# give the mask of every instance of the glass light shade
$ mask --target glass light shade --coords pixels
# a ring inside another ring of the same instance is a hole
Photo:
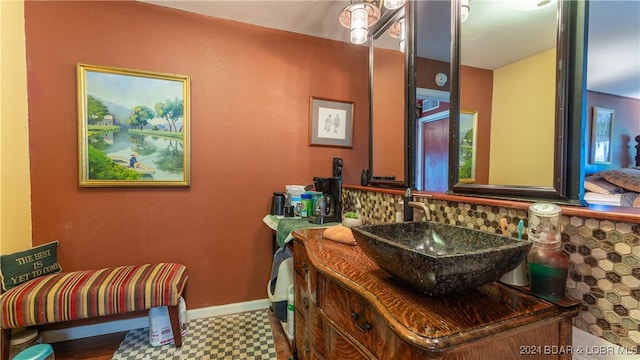
[[[350,39],[351,43],[356,44],[362,44],[366,42],[368,36],[368,32],[367,29],[357,28],[359,29],[355,29],[351,30],[350,35]]]
[[[405,2],[405,0],[384,0],[383,3],[385,8],[390,9],[390,10],[397,9],[403,6]]]
[[[358,9],[354,9],[351,13],[351,23],[350,27],[352,31],[353,30],[359,28],[365,28],[365,30],[368,26],[368,14],[365,8],[360,8]]]
[[[338,19],[341,24],[342,25],[347,28],[352,29],[352,20],[358,10],[362,11],[363,9],[367,15],[367,26],[373,25],[379,20],[380,16],[380,10],[377,5],[379,1],[375,0],[352,0],[352,3],[343,9],[339,15]]]
[[[362,8],[357,8],[359,9],[354,9],[351,13],[351,23],[350,28],[351,42],[355,44],[362,44],[366,41],[368,34],[368,13],[366,9]]]

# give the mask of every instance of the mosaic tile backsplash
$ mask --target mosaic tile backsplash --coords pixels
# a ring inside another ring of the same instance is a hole
[[[563,231],[562,240],[565,252],[569,255],[570,265],[567,287],[567,296],[575,300],[582,301],[585,309],[573,320],[576,327],[620,346],[640,352],[640,224],[620,222],[573,216],[562,216]],[[516,224],[522,219],[528,226],[528,214],[525,210],[440,200],[414,196],[414,200],[427,204],[433,221],[469,227],[479,230],[500,233],[499,220],[506,217],[508,224],[507,230],[517,237]],[[395,221],[396,206],[402,197],[399,195],[353,189],[343,189],[343,198],[345,211],[352,211],[356,196],[361,201],[363,224],[391,223]],[[414,218],[421,217],[421,211],[415,210]]]

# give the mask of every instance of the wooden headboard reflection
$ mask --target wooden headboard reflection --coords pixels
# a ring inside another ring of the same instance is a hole
[[[635,165],[636,166],[640,166],[640,135],[639,135],[635,137],[635,140],[637,144],[635,147],[636,148]]]

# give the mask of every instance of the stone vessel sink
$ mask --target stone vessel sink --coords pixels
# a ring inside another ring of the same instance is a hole
[[[432,222],[408,222],[402,223],[360,226],[353,227],[352,231],[357,243],[364,253],[383,269],[402,282],[428,295],[435,296],[465,291],[500,279],[502,275],[516,268],[525,258],[532,245],[531,241],[514,238],[451,225]]]

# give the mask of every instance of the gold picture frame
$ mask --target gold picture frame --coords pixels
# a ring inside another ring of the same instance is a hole
[[[78,145],[79,149],[79,187],[153,187],[157,186],[178,187],[190,186],[190,76],[83,64],[77,64]]]
[[[459,183],[475,183],[476,161],[477,122],[477,111],[460,110],[459,133]]]

